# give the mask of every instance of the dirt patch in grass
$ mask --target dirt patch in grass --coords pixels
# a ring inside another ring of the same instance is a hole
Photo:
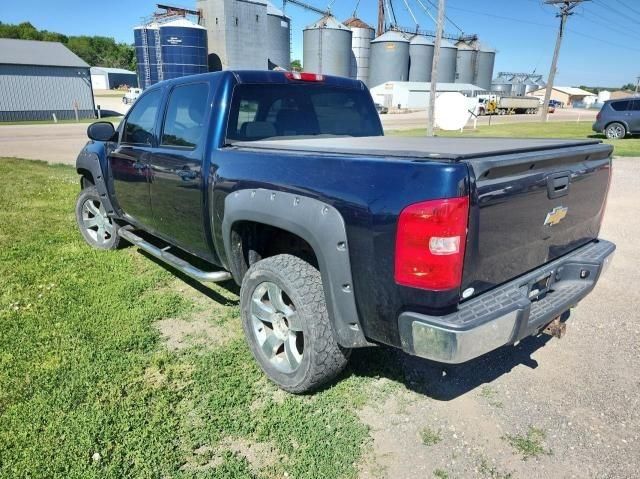
[[[171,318],[158,321],[156,326],[160,333],[165,344],[169,351],[177,351],[193,347],[211,348],[226,344],[232,339],[237,338],[239,333],[233,329],[233,326],[219,325],[215,324],[209,317],[209,315],[197,314],[187,319]]]

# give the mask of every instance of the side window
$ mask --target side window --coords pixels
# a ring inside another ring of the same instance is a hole
[[[634,110],[632,111],[640,112],[640,99],[636,100],[632,100],[630,105],[629,110]]]
[[[153,90],[141,96],[136,102],[127,118],[123,134],[122,143],[148,145],[153,143],[153,138],[156,118],[161,98],[161,90]]]
[[[628,110],[629,104],[630,103],[627,99],[623,101],[619,101],[613,102],[611,104],[612,108],[616,111],[624,111]]]
[[[170,96],[163,128],[161,144],[167,146],[189,148],[195,148],[202,138],[206,122],[208,90],[208,83],[197,83],[180,86],[173,89]]]

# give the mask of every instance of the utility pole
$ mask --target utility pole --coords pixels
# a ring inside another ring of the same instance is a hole
[[[437,81],[439,58],[444,27],[445,13],[445,0],[439,0],[438,5],[437,25],[434,46],[434,53],[432,65],[428,111],[427,136],[434,136],[435,114],[435,105]]]
[[[376,36],[380,36],[384,33],[385,23],[385,11],[384,0],[378,0],[378,20]]]
[[[637,95],[639,91],[640,85],[640,76],[638,76],[637,79],[635,90],[635,94]]]
[[[560,5],[560,12],[555,16],[560,17],[560,24],[556,41],[552,62],[549,73],[546,89],[544,101],[541,112],[541,121],[546,122],[548,118],[548,111],[550,98],[552,91],[557,67],[557,63],[566,23],[568,16],[573,14],[572,10],[581,3],[588,0],[545,0],[544,4],[555,5]]]

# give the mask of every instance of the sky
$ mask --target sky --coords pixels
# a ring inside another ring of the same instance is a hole
[[[634,83],[640,74],[640,0],[591,0],[578,6],[568,21],[559,61],[555,84],[563,86],[587,85],[592,86],[619,87],[629,82]],[[477,33],[481,41],[497,50],[494,75],[501,71],[516,72],[537,72],[547,76],[554,48],[559,21],[556,7],[544,4],[542,0],[446,0],[447,31],[455,35],[461,29],[466,33]],[[11,4],[10,8],[0,8],[0,21],[6,23],[31,22],[35,27],[72,35],[86,34],[108,36],[122,42],[133,43],[132,28],[155,9],[155,2],[147,0],[111,0],[107,3],[93,0],[22,0]],[[435,18],[437,0],[393,0],[397,23],[403,26],[415,28],[414,15],[421,29],[435,30],[435,24],[420,5],[424,4]],[[333,13],[341,20],[350,17],[358,3],[357,16],[372,25],[377,23],[377,0],[305,0],[310,4],[323,9],[330,5]],[[302,58],[302,28],[320,18],[318,14],[288,3],[285,11],[292,19],[292,59]],[[178,0],[175,4],[191,7],[195,6],[195,0]],[[271,0],[276,6],[282,7],[282,0]],[[4,4],[10,0],[0,0]]]

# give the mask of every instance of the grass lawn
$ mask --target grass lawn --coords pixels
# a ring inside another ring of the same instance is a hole
[[[281,392],[265,380],[252,359],[241,335],[237,290],[234,286],[195,289],[132,248],[100,253],[85,245],[77,231],[73,211],[79,183],[73,168],[22,160],[0,158],[0,477],[95,478],[225,477],[298,478],[354,477],[369,432],[355,414],[371,395],[371,378],[390,365],[384,349],[355,353],[359,356],[338,384],[312,396],[294,396]]]
[[[438,131],[437,136],[467,136],[490,137],[504,137],[553,138],[594,138],[603,139],[605,143],[614,145],[614,155],[619,156],[640,156],[640,137],[626,138],[619,140],[606,140],[603,135],[597,134],[591,130],[592,122],[549,122],[545,123],[531,122],[500,124],[490,126],[482,125],[475,130],[453,131]],[[422,136],[426,134],[426,129],[417,129],[413,130],[399,130],[386,132],[390,135],[403,136]]]

